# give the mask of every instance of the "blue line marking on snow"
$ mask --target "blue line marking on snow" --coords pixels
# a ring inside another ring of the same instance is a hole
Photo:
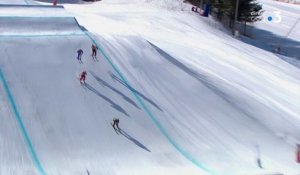
[[[29,150],[29,152],[38,171],[40,175],[46,175],[46,174],[38,158],[34,148],[29,137],[29,136],[23,123],[14,99],[10,91],[7,83],[1,69],[0,70],[0,78],[6,93],[14,113],[14,115],[16,119],[21,131],[26,144]]]
[[[156,118],[157,118],[146,105],[138,94],[134,91],[133,90],[132,86],[129,83],[125,77],[117,67],[112,61],[111,59],[101,46],[98,44],[88,32],[83,31],[91,40],[98,48],[101,52],[102,54],[112,67],[114,70],[118,75],[125,83],[129,88],[130,90],[146,113],[152,120],[161,132],[167,139],[171,145],[187,159],[193,163],[195,165],[206,172],[212,175],[217,175],[217,174],[198,161],[189,153],[177,143],[172,139],[170,135],[166,130],[159,122]]]
[[[216,175],[218,174],[214,172],[198,161],[188,152],[177,143],[173,140],[169,133],[166,130],[159,122],[156,118],[157,118],[146,105],[139,95],[135,92],[125,77],[117,67],[112,61],[112,60],[104,50],[93,38],[89,33],[83,30],[76,19],[77,18],[71,17],[19,17],[9,16],[9,18],[71,18],[75,19],[76,23],[83,33],[83,34],[80,35],[85,35],[98,47],[102,54],[112,67],[114,70],[118,75],[125,83],[129,88],[132,93],[135,97],[138,102],[146,113],[151,119],[172,146],[186,158],[199,168],[208,173],[212,175]],[[28,147],[30,150],[33,159],[41,175],[45,175],[45,173],[39,161],[31,143],[27,133],[17,110],[15,103],[9,90],[1,70],[0,71],[0,78],[4,85],[10,100],[11,104],[13,107],[15,115],[19,123],[22,132]],[[34,37],[49,36],[50,35],[46,35],[14,35],[17,37]],[[57,35],[58,36],[66,36],[64,35]],[[50,36],[54,36],[56,35],[52,35],[51,35]]]
[[[29,2],[26,0],[24,0],[25,4],[28,5],[29,5]]]

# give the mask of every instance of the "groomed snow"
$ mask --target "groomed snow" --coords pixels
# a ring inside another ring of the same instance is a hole
[[[47,17],[73,17],[72,15],[68,14],[68,12],[61,6],[56,6],[56,7],[48,5],[40,6],[36,6],[30,5],[32,6],[24,5],[17,5],[19,6],[13,5],[0,5],[0,16],[1,18],[8,17]],[[8,25],[10,24],[8,23],[7,23]]]
[[[87,29],[106,55],[98,53],[99,62],[92,61],[90,50],[92,42],[86,35],[73,35],[79,28],[73,18],[60,18],[56,21],[50,21],[46,31],[34,30],[21,30],[15,24],[28,22],[27,18],[19,18],[5,21],[17,37],[0,36],[1,43],[0,54],[4,56],[0,61],[0,68],[4,75],[40,163],[47,174],[62,174],[66,175],[87,174],[86,168],[90,174],[147,175],[217,174],[221,175],[234,174],[238,175],[253,174],[280,174],[297,175],[300,171],[300,165],[295,162],[295,144],[300,142],[300,70],[280,59],[271,53],[246,44],[232,38],[218,29],[217,25],[188,12],[184,11],[185,7],[180,9],[156,7],[155,3],[143,2],[137,3],[131,2],[106,0],[94,4],[78,5],[64,5],[69,14],[74,15],[82,27]],[[1,155],[0,174],[39,174],[24,141],[2,82],[0,86],[0,120],[6,122],[1,124],[0,137],[3,150]],[[61,20],[69,24],[66,30],[60,30],[74,36],[40,36],[57,33],[57,28],[51,30],[51,26],[63,26]],[[111,119],[119,116],[121,128],[125,131],[123,135],[117,135],[110,125]],[[83,87],[78,82],[78,74],[84,69],[88,71],[87,85]],[[78,48],[84,49],[83,60],[84,64],[79,64],[75,57]],[[263,169],[256,167],[257,144],[261,153]],[[109,63],[107,59],[111,59],[112,63],[120,70],[122,78]],[[45,22],[43,18],[35,18],[39,24]],[[40,37],[23,37],[29,33]],[[19,12],[19,16],[25,15],[29,12]],[[123,81],[124,76],[131,87]],[[5,31],[1,31],[1,35],[8,35]]]
[[[267,0],[259,0],[263,5],[265,11],[263,14],[263,20],[254,24],[255,28],[249,28],[248,32],[258,43],[254,45],[259,45],[263,48],[272,52],[278,47],[282,48],[279,56],[288,62],[296,66],[300,64],[300,6],[296,5],[279,2]],[[276,13],[279,13],[281,20],[279,23],[273,22],[278,18]],[[274,19],[271,21],[267,21],[270,16]],[[291,58],[285,58],[289,56]]]

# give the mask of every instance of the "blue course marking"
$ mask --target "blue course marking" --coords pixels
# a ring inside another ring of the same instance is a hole
[[[142,108],[151,119],[161,132],[166,138],[172,146],[186,158],[199,168],[203,170],[211,175],[216,175],[218,174],[214,172],[198,161],[188,152],[177,143],[173,139],[163,126],[158,122],[157,118],[146,105],[137,93],[135,92],[130,84],[125,77],[117,67],[112,61],[112,60],[104,50],[93,38],[89,33],[83,30],[76,19],[77,18],[71,17],[44,17],[47,18],[74,18],[78,26],[84,33],[99,49],[106,60],[107,60],[114,70],[118,75],[125,83],[129,88],[132,93]],[[25,139],[35,163],[41,175],[45,175],[45,173],[37,157],[29,138],[27,134],[24,126],[18,113],[16,106],[12,97],[9,91],[9,90],[2,73],[0,69],[0,77],[5,87],[6,84],[7,93],[10,98],[10,101],[13,107],[15,114],[20,126]],[[34,17],[26,17],[29,18],[36,18]],[[20,37],[24,37],[26,36],[22,36]],[[13,18],[15,17],[10,17]]]
[[[96,42],[90,34],[84,31],[85,33],[98,48],[101,52],[102,54],[112,67],[114,70],[118,75],[125,83],[129,88],[132,93],[143,109],[146,113],[151,119],[161,132],[166,138],[172,146],[186,158],[199,168],[212,175],[217,175],[217,174],[198,161],[188,152],[177,143],[173,140],[169,133],[166,130],[159,122],[156,117],[146,105],[141,98],[133,89],[125,77],[117,67],[112,61],[111,59],[101,46]]]
[[[30,153],[34,163],[39,172],[40,175],[46,175],[46,174],[38,158],[34,148],[29,137],[25,127],[23,123],[17,107],[13,97],[10,91],[7,83],[1,69],[0,70],[0,78],[6,93],[9,100],[11,106],[13,110],[16,121],[17,119],[17,124],[18,122],[22,134],[28,149],[29,149],[29,153]]]
[[[29,2],[26,0],[24,0],[25,4],[28,5],[29,5]]]

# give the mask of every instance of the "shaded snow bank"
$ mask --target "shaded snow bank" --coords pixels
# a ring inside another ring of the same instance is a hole
[[[62,7],[64,6],[41,5],[21,5],[17,4],[19,5],[0,5],[0,16],[1,18],[8,17],[12,18],[15,17],[73,17]],[[10,24],[8,23],[7,23],[8,25]]]
[[[240,174],[280,172],[295,175],[300,170],[294,159],[294,144],[299,141],[300,126],[299,92],[300,70],[291,66],[267,52],[248,45],[234,39],[204,22],[194,15],[163,11],[136,4],[127,5],[125,0],[120,4],[107,3],[81,6],[71,5],[66,8],[75,14],[83,26],[96,34],[98,41],[131,84],[135,91],[139,93],[149,108],[177,145],[168,142],[152,120],[138,105],[128,87],[113,71],[103,57],[99,53],[99,62],[94,62],[90,56],[91,41],[86,37],[70,38],[70,37],[27,39],[23,38],[5,41],[0,50],[5,59],[0,59],[0,64],[8,80],[34,144],[48,174],[84,174],[87,167],[92,174],[148,175],[202,174],[201,169],[197,169],[178,149],[179,145],[197,160],[220,174]],[[0,157],[5,160],[8,156],[18,160],[24,157],[27,161],[26,150],[22,150],[19,137],[12,135],[15,139],[9,140],[6,149],[17,147],[20,154],[16,155],[11,151],[5,156]],[[126,136],[116,135],[110,124],[113,117],[119,117]],[[77,77],[82,69],[88,70],[87,87],[80,86]],[[260,145],[264,170],[258,168],[255,162],[257,154],[255,145]],[[79,64],[75,57],[77,48],[84,48],[83,64]],[[9,110],[0,110],[0,117],[10,115]],[[0,103],[8,106],[1,90]],[[13,122],[7,124],[12,131],[17,130]],[[1,164],[1,169],[10,170],[5,165]],[[18,166],[22,167],[22,162],[18,162]],[[34,54],[28,51],[35,50]]]
[[[44,35],[56,35],[69,34],[67,35],[83,34],[83,33],[79,28],[77,25],[76,20],[73,18],[39,18],[41,17],[34,18],[28,17],[30,18],[8,18],[1,18],[0,16],[0,25],[2,26],[0,29],[0,33],[2,36],[15,35],[24,35],[22,36],[31,35],[41,34]]]

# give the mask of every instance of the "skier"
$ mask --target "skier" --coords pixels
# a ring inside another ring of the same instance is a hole
[[[58,1],[59,0],[53,0],[53,6],[56,6]]]
[[[92,48],[91,46],[92,50],[92,56],[94,60],[97,60],[96,56],[97,54],[97,49],[98,49],[96,45],[92,44]]]
[[[85,84],[85,80],[87,75],[87,72],[84,70],[80,75],[80,82],[81,84]]]
[[[114,118],[113,120],[113,124],[112,125],[114,129],[119,131],[120,133],[120,129],[118,125],[119,123],[119,119],[118,118]]]
[[[77,58],[80,63],[82,63],[82,62],[81,58],[83,54],[83,50],[82,49],[78,49],[80,50],[77,50],[78,55]]]

